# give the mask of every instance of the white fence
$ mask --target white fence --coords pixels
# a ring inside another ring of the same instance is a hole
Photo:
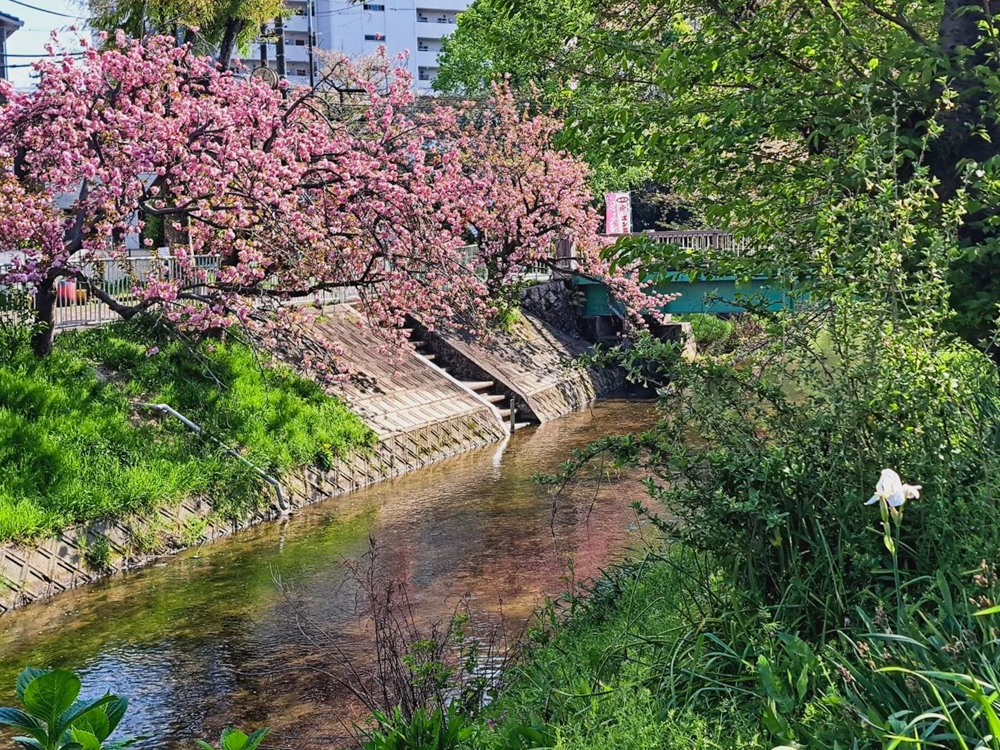
[[[102,259],[80,263],[80,271],[92,284],[122,304],[129,305],[139,301],[137,293],[148,281],[157,279],[182,282],[194,293],[207,290],[202,286],[214,283],[220,267],[220,256],[204,255],[194,257],[184,264],[171,256],[137,256],[121,259]],[[116,314],[87,289],[85,285],[74,278],[61,278],[56,280],[56,308],[54,314],[55,328],[71,328],[101,325],[119,319]],[[305,298],[297,299],[295,303],[327,305],[350,303],[360,298],[355,287],[341,287],[314,293]],[[467,265],[474,262],[477,246],[464,246],[462,252]],[[17,293],[27,291],[23,286],[15,285],[6,289]],[[4,293],[4,288],[0,286],[0,294]],[[7,270],[0,265],[0,272]]]
[[[737,239],[730,233],[719,230],[679,230],[638,232],[628,236],[637,237],[646,237],[659,244],[671,244],[685,249],[704,250],[713,250],[731,253],[738,257],[752,255],[752,247],[746,239]],[[607,235],[612,239],[618,237],[614,235]]]

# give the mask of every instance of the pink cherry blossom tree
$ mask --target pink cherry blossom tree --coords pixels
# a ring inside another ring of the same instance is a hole
[[[544,112],[533,113],[534,103],[518,104],[509,85],[500,81],[493,86],[485,107],[471,116],[463,130],[460,149],[472,186],[466,212],[479,248],[478,261],[485,267],[487,283],[492,299],[502,299],[506,289],[514,288],[527,269],[547,266],[576,273],[605,283],[632,322],[641,323],[643,312],[654,313],[670,299],[653,293],[641,280],[637,269],[614,269],[601,255],[610,242],[598,234],[601,221],[588,182],[588,166],[578,157],[553,145],[562,125],[557,118]],[[572,259],[560,256],[556,249],[572,250]]]
[[[267,347],[287,349],[305,331],[301,305],[291,304],[328,290],[352,286],[369,321],[402,344],[405,314],[419,315],[429,324],[456,317],[480,321],[525,266],[550,261],[554,242],[567,237],[575,241],[580,271],[606,280],[635,315],[647,303],[635,278],[612,274],[602,259],[583,163],[552,147],[556,120],[519,111],[509,91],[499,87],[476,125],[460,125],[461,112],[447,107],[414,107],[410,75],[382,55],[385,75],[356,75],[341,61],[316,90],[272,88],[262,81],[224,70],[166,37],[133,42],[120,36],[111,50],[87,49],[81,57],[56,54],[39,65],[37,90],[21,93],[0,81],[0,251],[14,254],[14,265],[0,269],[0,285],[21,283],[33,290],[39,326],[32,345],[39,356],[50,352],[58,281],[70,278],[124,319],[155,309],[179,327],[198,332],[241,326]],[[103,283],[109,266],[131,275],[136,236],[151,252],[148,224],[163,222],[173,237],[173,268],[164,274],[136,275],[124,293]],[[462,253],[463,236],[470,226],[477,232],[481,264],[490,270],[484,281]],[[337,94],[346,84],[353,92],[348,106]],[[210,270],[198,258],[216,259]]]
[[[38,89],[25,93],[0,84],[0,250],[16,252],[15,264],[0,274],[0,282],[32,285],[41,329],[33,345],[40,356],[50,351],[57,279],[73,279],[125,319],[156,307],[177,324],[201,331],[240,323],[274,339],[292,329],[297,307],[286,302],[340,287],[356,287],[370,320],[386,329],[400,324],[406,311],[436,317],[450,315],[484,295],[484,287],[463,264],[460,203],[468,185],[456,153],[428,147],[436,135],[429,118],[407,115],[411,81],[404,70],[396,71],[381,90],[363,79],[356,83],[367,95],[366,106],[336,113],[317,92],[274,90],[260,81],[217,70],[213,63],[163,37],[140,42],[120,38],[113,50],[88,49],[82,59],[55,56],[40,64]],[[96,270],[114,264],[130,269],[129,235],[138,235],[155,216],[186,241],[172,250],[179,271],[168,276],[138,279],[125,295],[105,289]],[[194,259],[206,255],[220,258],[218,272],[207,274]]]

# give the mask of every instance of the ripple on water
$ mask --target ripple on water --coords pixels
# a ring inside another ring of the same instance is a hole
[[[163,566],[146,568],[85,587],[0,618],[0,703],[11,704],[15,674],[26,664],[81,670],[89,697],[110,690],[129,697],[133,705],[120,733],[148,735],[147,748],[189,747],[191,738],[215,736],[226,725],[273,727],[278,744],[338,746],[347,740],[340,722],[360,714],[337,683],[316,670],[329,665],[305,648],[273,579],[276,573],[293,589],[305,610],[335,635],[340,646],[362,663],[368,655],[368,637],[354,610],[354,594],[341,563],[365,554],[369,531],[385,546],[380,561],[407,585],[419,618],[441,619],[467,594],[483,625],[501,607],[515,629],[544,598],[563,591],[570,559],[579,578],[588,578],[640,540],[645,529],[628,505],[643,494],[635,476],[616,483],[590,481],[564,494],[555,507],[546,490],[530,481],[534,474],[554,471],[572,451],[603,435],[642,429],[655,420],[655,406],[649,402],[605,401],[590,410],[514,434],[498,459],[498,446],[489,446],[353,494],[308,507],[285,523],[266,523],[202,548],[180,553]]]

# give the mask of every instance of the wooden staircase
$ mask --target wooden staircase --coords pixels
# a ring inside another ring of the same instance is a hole
[[[496,407],[510,432],[523,428],[532,423],[525,421],[518,422],[516,411],[513,407],[508,396],[496,387],[494,380],[468,381],[455,378],[467,388],[471,390]],[[453,377],[455,377],[442,362],[436,361],[437,355],[432,352],[427,351],[427,342],[416,337],[415,331],[410,330],[411,342],[419,354]]]

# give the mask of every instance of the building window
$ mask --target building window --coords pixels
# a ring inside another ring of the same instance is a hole
[[[383,41],[386,37],[382,34],[366,34],[364,37],[366,41]]]
[[[363,9],[370,11],[384,11],[385,7],[383,4],[363,3]]]
[[[300,38],[298,38],[294,40],[294,46],[305,46],[305,40]]]
[[[295,75],[302,77],[304,77],[308,75],[308,70],[304,68],[297,68],[295,72]]]
[[[428,18],[427,16],[423,14],[418,12],[417,17],[418,22],[428,22]]]
[[[422,67],[418,69],[418,79],[421,81],[431,81],[435,80],[437,73],[437,68],[426,68]]]
[[[429,51],[429,47],[426,43],[422,41],[418,41],[418,51]]]

